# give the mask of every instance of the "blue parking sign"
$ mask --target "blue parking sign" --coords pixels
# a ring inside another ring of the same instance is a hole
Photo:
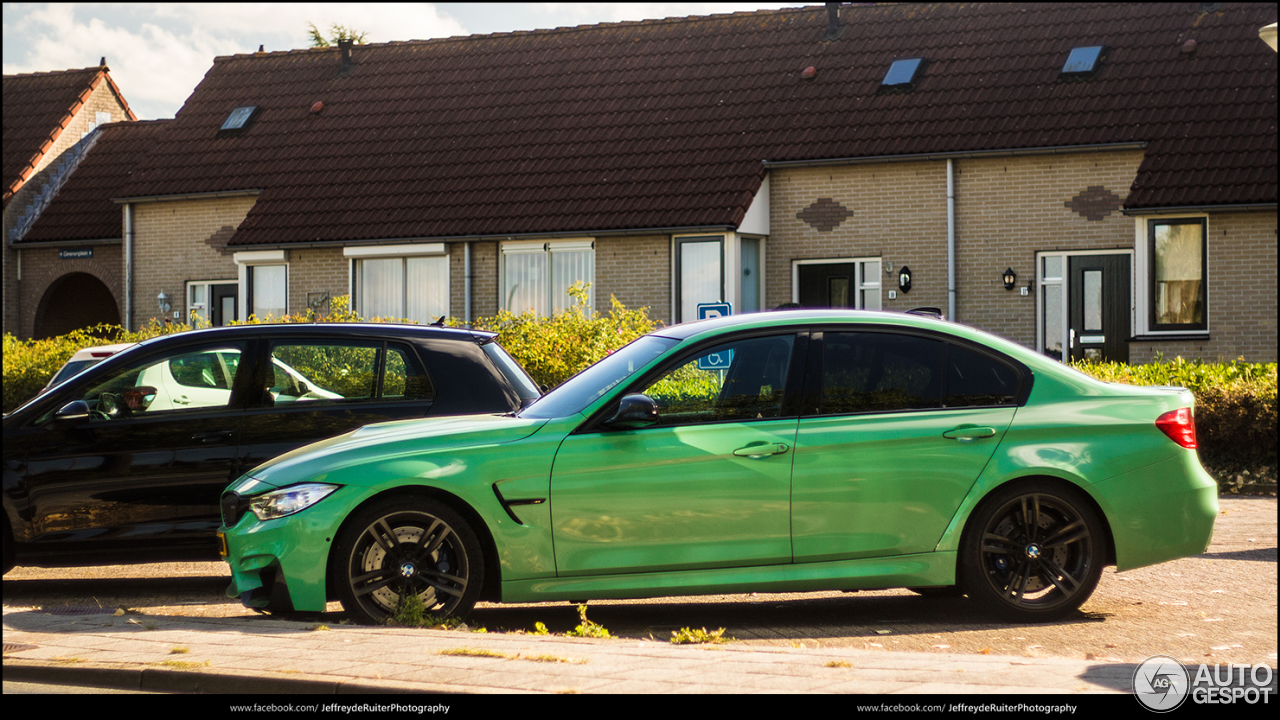
[[[699,358],[698,367],[702,370],[721,370],[726,369],[732,364],[732,350],[718,353],[709,354]],[[724,302],[722,303],[702,303],[697,305],[698,320],[703,320],[732,315],[732,308],[730,303]]]

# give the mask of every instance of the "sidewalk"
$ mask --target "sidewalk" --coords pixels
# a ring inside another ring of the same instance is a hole
[[[966,693],[1130,693],[1134,665],[1077,660],[987,656],[963,656],[843,649],[801,649],[723,645],[682,646],[658,641],[615,640],[340,625],[329,626],[264,618],[215,618],[95,614],[57,615],[38,610],[4,608],[3,673],[8,681],[71,683],[123,689],[218,693],[665,693],[669,694],[818,692],[823,693],[943,694]]]

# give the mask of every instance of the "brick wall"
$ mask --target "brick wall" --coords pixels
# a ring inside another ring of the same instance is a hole
[[[1020,287],[1035,279],[1035,253],[1040,251],[1133,248],[1134,221],[1119,211],[1143,157],[1143,152],[1129,151],[956,160],[957,304],[956,319],[1034,348],[1036,336],[1035,292],[1022,296],[1017,289],[1006,292],[1000,279],[1006,267],[1016,271]]]
[[[882,275],[882,309],[901,311],[928,305],[947,307],[946,226],[946,187],[945,162],[905,162],[871,165],[778,169],[771,176],[771,235],[767,243],[765,307],[773,307],[792,300],[792,264],[793,260],[850,257],[880,257],[887,263],[883,269],[894,271],[895,275]],[[906,265],[913,275],[911,291],[888,300],[888,290],[896,289],[896,271]]]
[[[666,235],[655,236],[598,238],[595,244],[595,308],[598,313],[608,313],[611,309],[610,295],[614,296],[629,309],[649,307],[649,318],[664,324],[671,323],[671,282],[670,237]]]
[[[41,302],[54,284],[71,273],[85,273],[94,277],[103,284],[115,299],[119,315],[123,318],[123,290],[122,277],[123,261],[122,244],[100,244],[91,246],[94,254],[92,258],[61,259],[58,252],[65,248],[84,249],[89,246],[68,245],[62,246],[28,247],[22,249],[22,275],[15,292],[23,298],[20,316],[16,323],[18,338],[32,338]]]
[[[133,328],[145,326],[150,319],[162,317],[155,298],[163,290],[169,297],[171,311],[165,316],[172,320],[172,313],[177,310],[180,318],[186,318],[185,283],[189,280],[226,280],[238,282],[238,270],[231,251],[224,246],[229,232],[225,229],[238,227],[256,201],[256,196],[138,203],[134,205],[135,255]],[[290,302],[292,307],[295,283],[290,281]]]
[[[1131,363],[1149,362],[1159,352],[1166,360],[1178,357],[1231,361],[1239,357],[1256,362],[1276,362],[1277,355],[1277,214],[1272,212],[1210,213],[1208,221],[1208,247],[1209,339],[1205,341],[1152,341],[1131,343]],[[1146,287],[1139,287],[1138,292],[1150,292]]]
[[[292,314],[305,314],[308,308],[308,293],[327,293],[330,298],[350,294],[349,279],[349,260],[343,254],[342,248],[336,247],[291,250],[286,253],[289,264],[288,291],[288,312]]]

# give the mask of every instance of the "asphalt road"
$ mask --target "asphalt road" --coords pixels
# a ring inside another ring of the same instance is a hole
[[[969,654],[973,653],[1136,662],[1161,653],[1194,663],[1239,663],[1277,665],[1277,501],[1275,497],[1225,497],[1210,550],[1203,555],[1119,574],[1108,568],[1094,596],[1072,617],[1051,624],[1019,625],[995,623],[964,599],[924,598],[904,590],[851,593],[745,594],[636,601],[598,601],[589,604],[588,617],[619,637],[666,639],[679,627],[726,629],[725,635],[750,645],[836,647]],[[3,600],[6,607],[90,606],[127,609],[149,615],[259,617],[223,595],[230,577],[223,562],[166,564],[52,569],[16,568],[3,578]],[[576,608],[570,604],[502,605],[480,603],[469,624],[495,631],[533,630],[535,622],[544,622],[551,632],[567,632],[579,622]],[[341,623],[340,605],[331,602],[328,613],[306,617],[305,622]]]

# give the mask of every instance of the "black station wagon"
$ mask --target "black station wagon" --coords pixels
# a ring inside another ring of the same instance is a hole
[[[49,389],[3,419],[4,571],[16,565],[61,566],[218,559],[219,495],[231,481],[258,465],[295,448],[375,422],[454,415],[514,412],[538,397],[538,387],[488,332],[446,328],[384,324],[288,324],[223,327],[179,333],[142,342]]]

